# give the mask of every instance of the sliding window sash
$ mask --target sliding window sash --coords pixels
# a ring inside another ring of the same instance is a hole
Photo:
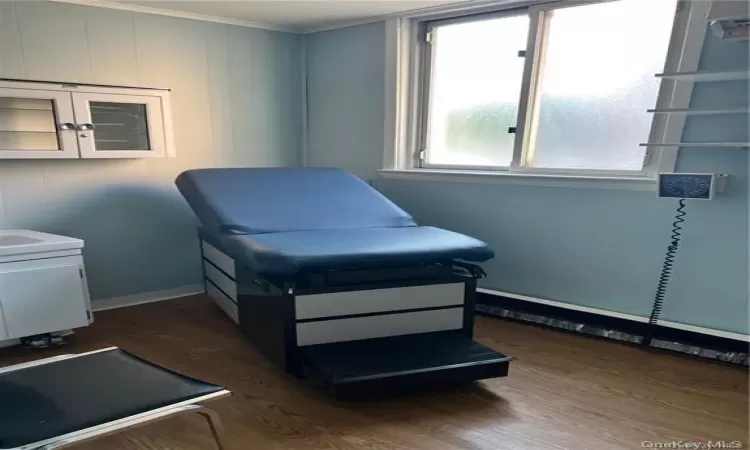
[[[558,168],[536,168],[529,165],[533,159],[537,132],[540,97],[537,92],[543,69],[550,19],[555,10],[617,0],[573,0],[569,1],[551,1],[532,5],[516,6],[503,10],[419,22],[417,64],[419,71],[416,86],[417,93],[416,124],[412,130],[416,132],[414,159],[414,166],[431,169],[478,171],[501,171],[523,173],[578,176],[653,177],[657,171],[673,171],[676,155],[676,149],[647,148],[641,170],[622,170]],[[513,157],[509,166],[485,166],[427,163],[429,148],[429,109],[432,102],[432,70],[436,45],[436,33],[431,34],[432,42],[428,42],[427,36],[438,26],[521,15],[529,15],[529,33],[527,41],[513,148]],[[689,12],[693,23],[706,7],[680,1],[673,25],[673,30],[665,64],[666,68],[675,67],[682,68]],[[653,117],[650,133],[651,141],[665,134],[666,127],[672,136],[684,126],[684,117],[662,117],[658,114]],[[673,93],[675,86],[671,80],[663,80],[655,103],[668,106],[674,102]],[[690,67],[697,64],[697,56],[692,55],[691,62]],[[682,93],[678,97],[683,99],[690,96]]]
[[[516,7],[503,10],[430,21],[423,23],[420,32],[421,59],[420,63],[421,69],[419,101],[418,134],[417,167],[433,169],[448,169],[488,171],[507,171],[509,166],[477,165],[431,164],[426,161],[430,146],[429,138],[430,134],[430,107],[433,103],[433,87],[432,70],[434,66],[435,54],[437,47],[437,34],[433,31],[441,26],[526,15],[529,7]],[[519,117],[523,108],[523,102],[519,106]],[[517,145],[514,141],[514,160]],[[525,98],[521,95],[521,102]]]

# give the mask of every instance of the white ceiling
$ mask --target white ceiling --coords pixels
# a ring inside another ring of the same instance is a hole
[[[226,19],[265,24],[284,29],[299,31],[308,31],[352,23],[361,22],[401,12],[460,2],[461,0],[281,0],[190,1],[136,0],[110,0],[106,3],[116,2],[120,4],[174,11],[182,13],[197,14]]]

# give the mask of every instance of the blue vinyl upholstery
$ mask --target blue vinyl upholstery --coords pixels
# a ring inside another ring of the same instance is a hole
[[[297,231],[239,236],[227,236],[221,240],[225,248],[229,249],[235,258],[239,258],[255,271],[262,273],[292,274],[297,272],[349,268],[355,269],[405,266],[441,262],[448,263],[453,260],[484,261],[492,258],[494,254],[483,242],[461,234],[437,228],[416,226],[412,227]]]
[[[232,168],[228,169],[205,169],[189,170],[179,175],[175,183],[206,229],[223,234],[253,234],[299,230],[415,226],[414,219],[366,183],[346,171],[330,168]]]
[[[250,168],[246,169],[201,169],[184,172],[175,180],[178,188],[204,225],[203,230],[227,253],[246,264],[254,272],[268,274],[295,274],[301,272],[349,268],[377,268],[448,262],[455,260],[481,262],[494,258],[494,252],[479,240],[457,233],[432,227],[417,226],[412,217],[361,180],[342,170],[322,168]]]

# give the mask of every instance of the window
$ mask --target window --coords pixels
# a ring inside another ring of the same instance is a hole
[[[654,75],[664,71],[678,0],[615,0],[595,2],[554,2],[528,7],[420,22],[417,35],[422,50],[417,59],[419,100],[414,128],[416,151],[415,165],[424,168],[576,174],[646,175],[648,167],[655,162],[650,147],[639,145],[652,139],[661,119],[646,111],[655,107],[660,94],[660,80]]]

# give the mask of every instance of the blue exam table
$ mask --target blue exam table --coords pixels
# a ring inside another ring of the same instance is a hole
[[[364,182],[344,170],[325,168],[237,168],[188,170],[177,177],[176,185],[202,223],[199,231],[206,292],[229,315],[258,350],[289,373],[317,380],[333,388],[340,398],[393,390],[401,391],[429,385],[450,384],[508,375],[509,358],[472,340],[476,280],[485,274],[475,263],[490,260],[495,254],[482,241],[450,231],[417,225],[412,217]]]

